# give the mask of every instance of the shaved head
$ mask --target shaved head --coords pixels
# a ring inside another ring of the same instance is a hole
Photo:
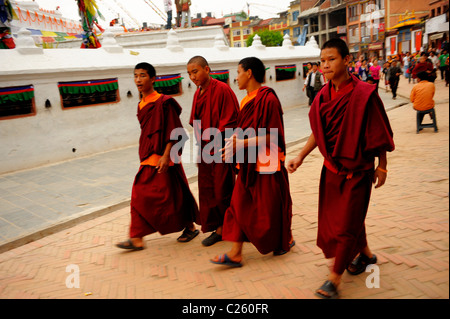
[[[194,56],[189,60],[188,65],[190,64],[194,64],[194,63],[199,65],[200,66],[204,68],[208,66],[209,68],[209,65],[207,61],[204,57],[200,56]]]

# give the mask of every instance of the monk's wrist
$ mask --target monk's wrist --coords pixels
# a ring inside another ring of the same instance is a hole
[[[375,169],[384,173],[388,173],[388,170],[379,166]]]

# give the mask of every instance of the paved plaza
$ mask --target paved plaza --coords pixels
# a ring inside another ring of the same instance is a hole
[[[210,234],[201,234],[191,242],[183,244],[176,241],[179,233],[162,236],[155,234],[145,237],[146,250],[126,253],[113,245],[126,238],[130,219],[128,207],[132,181],[137,170],[137,146],[29,170],[0,175],[0,298],[87,299],[103,298],[200,299],[315,299],[314,292],[327,277],[329,264],[316,244],[318,187],[323,158],[316,149],[295,174],[289,176],[293,208],[292,231],[297,245],[284,256],[262,255],[249,243],[244,244],[243,268],[228,269],[210,263],[209,259],[228,250],[231,244],[223,241],[210,247],[202,247],[201,240]],[[367,272],[355,277],[345,274],[340,289],[342,299],[449,299],[449,94],[444,82],[437,80],[436,110],[439,132],[427,127],[416,135],[416,115],[408,98],[412,85],[401,78],[397,101],[381,85],[380,90],[394,133],[396,150],[388,155],[388,176],[386,184],[373,192],[366,222],[369,245],[378,258],[379,287],[370,287]],[[310,131],[307,118],[308,106],[284,110],[288,148],[287,161],[297,155]],[[198,197],[195,167],[186,166],[192,192]],[[79,274],[79,288],[70,288],[70,280],[72,274]]]

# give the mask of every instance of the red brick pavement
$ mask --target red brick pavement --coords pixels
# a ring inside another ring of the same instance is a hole
[[[162,236],[156,234],[146,237],[146,249],[139,252],[125,252],[113,247],[116,242],[126,237],[129,221],[129,209],[122,209],[1,254],[0,259],[0,298],[70,298],[85,299],[104,298],[217,299],[302,299],[315,298],[313,292],[327,277],[329,264],[316,245],[318,183],[322,159],[317,149],[307,159],[298,172],[290,176],[291,192],[294,203],[292,229],[297,244],[290,253],[282,256],[260,255],[251,244],[244,244],[244,268],[228,269],[211,264],[208,260],[217,254],[227,251],[231,245],[225,241],[207,248],[201,246],[205,233],[187,244],[176,243],[177,234]],[[388,156],[388,179],[386,185],[374,191],[366,222],[369,244],[379,258],[380,288],[366,288],[367,272],[355,277],[344,274],[340,298],[373,299],[412,299],[449,298],[449,214],[448,191],[449,143],[449,112],[448,103],[436,105],[439,129],[438,134],[427,128],[419,134],[415,134],[415,114],[410,104],[393,110],[388,113],[395,134],[396,150]],[[66,279],[73,273],[66,272],[66,267],[72,264],[79,266],[80,288],[66,288]],[[301,144],[288,149],[288,160],[297,154]],[[195,182],[191,190],[197,194]]]

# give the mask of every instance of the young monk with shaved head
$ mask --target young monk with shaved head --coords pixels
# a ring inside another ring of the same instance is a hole
[[[284,165],[286,150],[282,106],[274,90],[262,85],[265,78],[265,67],[262,61],[255,57],[249,57],[239,61],[237,80],[240,90],[246,90],[248,94],[241,102],[237,125],[240,130],[248,132],[246,137],[237,133],[226,139],[227,143],[222,151],[226,161],[236,155],[236,160],[240,166],[230,206],[225,215],[223,231],[224,240],[232,242],[231,249],[226,253],[214,257],[211,262],[215,264],[231,267],[242,267],[242,252],[244,242],[251,242],[261,254],[267,254],[271,252],[275,255],[282,255],[288,252],[295,244],[291,233],[292,201],[290,197],[288,175]],[[241,161],[239,154],[245,154]],[[256,154],[253,161],[251,153]]]
[[[141,97],[138,107],[137,114],[141,129],[139,144],[140,167],[133,184],[131,199],[131,221],[129,231],[129,239],[115,245],[120,248],[135,251],[144,249],[144,236],[157,232],[163,235],[184,230],[182,234],[178,239],[179,242],[188,242],[198,235],[199,231],[195,229],[194,221],[198,213],[197,204],[191,192],[181,163],[178,158],[180,154],[173,154],[172,149],[175,143],[180,142],[178,138],[181,134],[183,141],[187,138],[182,126],[179,116],[182,110],[180,106],[172,97],[160,94],[154,88],[154,83],[156,79],[156,71],[151,64],[144,62],[136,65],[134,72],[134,80]],[[180,134],[172,134],[176,131]]]
[[[321,90],[312,104],[309,116],[312,133],[299,155],[288,163],[288,172],[293,173],[302,164],[307,155],[317,147],[324,158],[319,190],[319,207],[317,244],[322,250],[326,258],[334,258],[334,264],[328,279],[316,292],[317,297],[329,299],[338,297],[338,288],[343,273],[346,269],[351,275],[357,275],[365,271],[367,265],[376,263],[377,259],[368,246],[364,221],[367,213],[373,182],[376,189],[385,183],[387,175],[387,161],[386,152],[394,150],[393,134],[382,102],[374,85],[367,84],[347,72],[350,59],[349,50],[345,42],[340,39],[332,39],[324,43],[321,52],[321,61],[324,75],[329,81]],[[378,158],[378,164],[375,169],[375,158]]]
[[[238,112],[238,100],[229,85],[210,77],[210,68],[206,59],[201,56],[195,56],[187,63],[187,69],[190,79],[198,88],[194,95],[190,123],[194,128],[194,134],[200,150],[198,166],[198,177],[200,222],[202,227],[202,232],[212,232],[210,236],[201,241],[204,246],[209,246],[222,240],[222,228],[225,212],[229,206],[234,185],[235,177],[231,164],[224,163],[218,151],[224,144],[225,130],[235,128]],[[210,147],[211,142],[214,147]]]

